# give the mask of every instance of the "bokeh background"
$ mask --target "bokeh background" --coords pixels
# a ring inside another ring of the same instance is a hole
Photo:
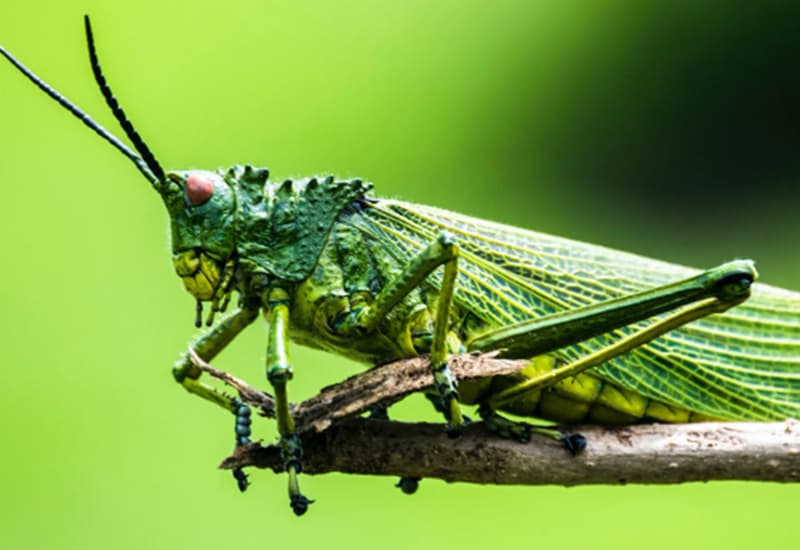
[[[756,258],[763,281],[799,290],[800,124],[799,4],[790,2],[545,2],[515,1],[157,2],[42,1],[6,2],[0,8],[0,43],[98,119],[116,129],[93,83],[86,58],[81,14],[91,12],[104,69],[125,108],[165,167],[218,167],[242,162],[269,166],[277,178],[320,172],[374,180],[378,193],[700,267],[739,257]],[[0,548],[330,548],[487,547],[746,548],[790,545],[795,541],[800,487],[736,482],[660,487],[485,487],[425,481],[417,495],[408,498],[392,487],[393,479],[330,475],[303,479],[306,493],[318,500],[306,517],[294,518],[286,505],[284,477],[255,471],[250,492],[239,495],[229,474],[214,468],[231,447],[232,418],[182,391],[172,380],[169,367],[193,335],[193,304],[170,267],[165,214],[155,194],[126,160],[0,61],[0,259],[0,323],[3,387],[0,402]],[[301,399],[361,368],[338,358],[296,348],[292,397]],[[251,327],[215,364],[264,386],[265,328]],[[398,412],[405,418],[428,417],[427,405],[413,400]],[[256,436],[272,438],[274,429],[265,419],[256,425]]]

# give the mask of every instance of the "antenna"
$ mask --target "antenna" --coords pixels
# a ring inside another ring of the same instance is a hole
[[[23,74],[40,89],[66,109],[102,138],[108,142],[132,161],[140,172],[159,190],[159,184],[164,181],[163,171],[158,164],[152,157],[152,155],[135,132],[138,141],[131,138],[137,146],[137,150],[142,153],[137,143],[141,143],[144,149],[149,155],[152,160],[152,165],[138,155],[76,105],[49,85],[24,65],[4,48],[0,45],[0,53]],[[90,42],[90,54],[96,60],[87,17],[86,22],[88,35]],[[111,95],[111,99],[116,105],[116,101]],[[157,171],[151,167],[156,166]]]
[[[85,28],[91,66],[96,81],[107,104],[127,136],[141,156],[152,174],[162,183],[166,182],[164,171],[155,158],[151,151],[130,122],[112,92],[102,72],[97,55],[92,31],[89,16],[84,14]]]

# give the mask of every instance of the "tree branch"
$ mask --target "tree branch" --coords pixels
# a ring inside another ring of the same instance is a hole
[[[718,480],[800,481],[800,423],[793,421],[781,423],[712,423],[673,425],[653,424],[611,429],[583,425],[577,429],[587,438],[587,448],[577,457],[570,457],[560,442],[537,435],[527,444],[500,438],[488,431],[482,423],[471,425],[461,437],[455,440],[447,437],[440,424],[416,424],[356,418],[334,425],[321,433],[308,434],[303,440],[305,451],[304,472],[312,474],[332,472],[417,477],[487,484],[553,484],[558,485],[642,483],[657,484]],[[280,471],[284,468],[277,445],[262,446],[254,443],[236,450],[220,467],[252,466]]]
[[[800,422],[754,423],[651,424],[614,428],[582,426],[576,428],[588,441],[586,449],[577,457],[570,457],[560,442],[537,435],[527,444],[500,438],[479,422],[468,426],[464,434],[455,440],[447,437],[441,424],[407,423],[361,418],[356,415],[368,410],[390,405],[408,394],[432,386],[427,358],[412,358],[372,369],[322,390],[320,394],[291,408],[305,449],[304,473],[312,474],[332,472],[401,476],[496,484],[552,484],[563,485],[641,483],[670,483],[729,479],[792,482],[800,481]],[[526,361],[499,360],[488,354],[454,355],[449,364],[459,379],[512,373],[527,365]],[[279,446],[253,443],[239,448],[221,463],[222,468],[253,466],[281,471],[283,467]],[[274,402],[269,395],[193,356],[196,365],[237,389],[241,398],[267,416],[274,416]]]

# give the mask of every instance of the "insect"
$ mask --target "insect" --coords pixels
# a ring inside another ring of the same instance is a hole
[[[587,421],[614,425],[647,420],[682,422],[703,419],[766,420],[800,417],[800,294],[754,282],[757,275],[751,260],[735,260],[703,272],[600,247],[493,223],[426,206],[372,197],[370,184],[359,179],[338,180],[332,176],[271,183],[268,169],[242,165],[215,172],[198,170],[165,172],[120,107],[101,72],[88,17],[84,19],[92,71],[109,107],[136,150],[132,150],[1,48],[0,53],[41,89],[130,159],[162,198],[170,215],[174,269],[197,303],[195,324],[208,326],[191,347],[203,360],[211,360],[262,313],[270,324],[266,373],[275,393],[277,421],[293,512],[303,515],[311,502],[299,489],[298,476],[302,468],[302,447],[289,410],[287,386],[294,372],[289,357],[290,341],[341,354],[372,365],[429,352],[435,385],[431,396],[455,436],[465,423],[460,404],[476,404],[481,418],[500,434],[525,440],[533,429],[560,439],[574,452],[584,444],[580,436],[548,428],[536,428],[505,418],[504,412],[568,423]],[[499,350],[503,356],[530,359],[529,366],[518,374],[458,383],[447,368],[448,353]],[[200,370],[184,354],[173,368],[175,379],[187,390],[234,414],[237,446],[250,442],[250,408],[202,381]],[[249,484],[243,471],[233,470],[241,490]],[[239,297],[232,312],[224,314],[234,293]],[[405,480],[404,490],[413,490],[413,480]]]

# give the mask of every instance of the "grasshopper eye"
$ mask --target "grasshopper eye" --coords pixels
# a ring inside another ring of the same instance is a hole
[[[207,179],[200,175],[192,174],[187,177],[185,186],[187,199],[192,205],[197,206],[207,202],[211,197],[213,190],[213,184]]]

